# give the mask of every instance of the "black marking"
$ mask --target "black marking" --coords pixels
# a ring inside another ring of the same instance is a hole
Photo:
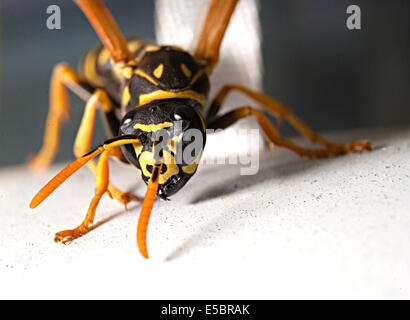
[[[159,177],[159,166],[156,166],[154,169],[154,171],[152,175],[152,181],[155,182],[156,182],[156,181]]]
[[[83,158],[93,153],[98,149],[104,145],[99,145],[99,146],[93,149],[87,153],[82,156],[81,158]]]
[[[122,136],[121,136],[109,139],[105,141],[103,145],[107,145],[117,141],[125,140],[130,139],[136,139],[140,137],[137,135],[124,135]]]
[[[123,140],[132,139],[136,139],[139,137],[136,135],[123,135],[125,136],[121,136],[113,138],[107,140],[102,144],[99,145],[95,148],[89,152],[83,155],[82,157],[85,157],[91,154],[97,150],[98,148],[106,146],[114,142]]]

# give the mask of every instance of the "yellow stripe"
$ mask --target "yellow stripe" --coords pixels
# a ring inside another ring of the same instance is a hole
[[[193,90],[188,90],[177,92],[171,92],[162,90],[158,90],[150,93],[145,94],[141,94],[139,97],[139,105],[144,105],[151,102],[151,101],[158,100],[176,98],[185,98],[194,100],[203,105],[205,104],[205,99],[204,95],[197,92]]]
[[[185,173],[192,174],[194,173],[198,166],[198,164],[202,155],[202,152],[200,152],[197,157],[196,157],[192,163],[186,166],[183,166],[182,169]]]
[[[163,64],[161,64],[153,71],[153,75],[157,78],[159,79],[161,76],[163,72]]]
[[[156,86],[158,86],[158,82],[156,81],[151,77],[143,71],[139,69],[137,69],[134,73],[146,79]]]
[[[167,182],[172,176],[178,174],[179,170],[177,165],[175,163],[175,159],[168,151],[164,150],[163,153],[163,158],[167,168],[166,172],[160,174],[159,180],[159,184],[163,184]],[[143,174],[147,177],[151,177],[152,173],[148,171],[147,166],[149,165],[153,167],[154,159],[153,152],[145,151],[140,154],[139,160],[140,164]]]
[[[138,61],[134,60],[131,60],[127,62],[127,66],[135,67],[138,66]]]
[[[158,51],[162,48],[160,46],[154,45],[147,45],[144,49],[145,52],[153,52]]]
[[[186,166],[182,167],[182,169],[185,173],[190,174],[194,173],[198,166],[198,164],[194,162],[194,163],[191,164]]]
[[[191,80],[190,85],[194,84],[203,73],[203,70],[202,69],[198,71]]]
[[[152,132],[160,130],[164,128],[171,127],[173,124],[170,122],[162,122],[164,123],[156,124],[151,124],[145,125],[147,124],[142,124],[138,123],[134,125],[135,130],[136,129],[139,129],[145,132]]]
[[[191,70],[189,70],[189,68],[183,63],[180,65],[183,72],[185,76],[189,79],[190,79],[192,74]]]
[[[129,85],[128,85],[124,88],[122,96],[122,102],[123,106],[127,106],[129,102],[130,98]]]
[[[85,59],[84,64],[84,73],[85,77],[93,86],[98,87],[102,87],[104,84],[102,80],[96,71],[96,61],[98,57],[98,53],[100,53],[96,50],[92,50],[92,51],[88,53]]]

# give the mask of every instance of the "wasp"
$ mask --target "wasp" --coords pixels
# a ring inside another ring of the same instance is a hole
[[[165,199],[179,191],[196,172],[206,140],[206,129],[224,129],[244,118],[252,116],[256,118],[270,148],[277,146],[287,148],[302,157],[319,158],[372,149],[372,144],[365,140],[355,142],[349,145],[332,142],[314,133],[282,103],[265,95],[236,84],[225,85],[208,105],[209,77],[217,64],[221,43],[238,0],[212,0],[195,50],[192,54],[176,46],[161,45],[139,38],[125,38],[102,0],[74,0],[86,16],[103,44],[90,50],[81,60],[77,71],[64,62],[56,65],[53,71],[50,84],[50,102],[43,145],[39,153],[29,161],[32,168],[43,168],[50,164],[58,150],[60,127],[69,114],[68,87],[87,101],[82,119],[74,145],[74,153],[77,159],[62,170],[37,193],[30,203],[30,208],[35,208],[69,177],[86,164],[96,176],[95,191],[84,220],[77,228],[56,233],[54,241],[65,243],[81,236],[89,231],[93,223],[96,209],[102,196],[106,193],[125,205],[136,197],[130,193],[121,191],[109,182],[109,156],[134,166],[148,187],[142,204],[137,230],[137,245],[143,257],[148,258],[147,241],[147,227],[156,196]],[[261,110],[248,106],[241,106],[225,114],[220,114],[220,108],[231,91],[238,91],[255,101],[267,112],[276,117],[279,126],[284,118],[298,131],[313,143],[319,144],[322,148],[304,148],[283,137],[277,128]],[[97,109],[101,111],[109,139],[96,148],[90,149]],[[183,138],[189,130],[195,130],[199,148],[194,149],[189,160],[175,161],[189,146]],[[158,139],[159,131],[167,134]]]

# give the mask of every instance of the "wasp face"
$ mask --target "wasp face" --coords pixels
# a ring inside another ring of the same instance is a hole
[[[190,100],[180,99],[154,101],[137,108],[127,113],[123,119],[120,128],[120,135],[136,135],[142,141],[138,144],[122,146],[123,152],[128,161],[136,166],[145,183],[149,182],[155,164],[162,158],[163,164],[159,179],[159,196],[165,199],[180,190],[193,175],[196,171],[206,140],[205,126],[203,118],[196,108],[195,103]]]

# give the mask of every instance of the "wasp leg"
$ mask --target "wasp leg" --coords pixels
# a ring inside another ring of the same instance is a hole
[[[86,16],[104,45],[106,49],[110,52],[111,57],[115,63],[122,62],[126,62],[134,57],[128,48],[127,43],[119,28],[110,13],[101,0],[73,0],[82,10]]]
[[[87,102],[82,120],[77,135],[74,145],[74,153],[76,157],[80,157],[88,152],[89,152],[91,145],[94,128],[96,111],[99,104],[104,112],[110,112],[113,106],[109,97],[103,90],[97,89]],[[128,192],[122,192],[110,183],[109,182],[107,189],[110,196],[115,198],[126,206],[126,204],[132,200],[139,200],[139,198]],[[88,166],[94,174],[98,174],[96,161],[92,160],[87,163]],[[122,151],[118,148],[112,149],[110,155],[119,158],[123,158]]]
[[[58,149],[61,126],[64,121],[68,119],[70,108],[69,98],[66,86],[68,85],[80,87],[80,78],[72,68],[65,63],[60,63],[54,67],[50,83],[50,93],[49,110],[46,122],[46,126],[42,148],[37,154],[29,159],[29,166],[33,169],[39,170],[48,166],[53,160]]]
[[[264,109],[276,117],[278,121],[279,125],[281,125],[283,117],[299,132],[313,143],[317,143],[324,146],[328,150],[332,150],[331,153],[337,152],[341,154],[354,151],[368,150],[372,150],[373,146],[369,141],[365,140],[358,141],[348,145],[332,142],[322,137],[317,135],[292,113],[290,109],[278,101],[260,93],[251,90],[240,85],[233,84],[224,86],[215,98],[212,103],[207,116],[207,122],[213,121],[228,93],[233,90],[237,90],[259,103]]]
[[[93,224],[96,209],[103,194],[107,191],[109,182],[108,183],[109,171],[109,160],[108,162],[109,151],[104,151],[101,155],[98,162],[96,178],[95,190],[95,194],[90,204],[85,218],[81,224],[76,228],[72,230],[66,230],[56,233],[54,240],[57,242],[61,242],[65,243],[70,241],[83,235],[89,231]]]
[[[287,148],[296,153],[301,157],[316,158],[322,158],[334,155],[339,155],[362,148],[362,146],[360,145],[343,146],[343,148],[337,147],[328,147],[324,149],[315,149],[303,148],[288,140],[285,140],[269,119],[260,111],[249,106],[243,106],[229,112],[209,123],[207,127],[210,129],[224,129],[235,123],[236,121],[249,116],[255,116],[269,144],[270,150],[273,150],[274,145]]]
[[[194,56],[199,60],[203,60],[212,68],[217,64],[219,57],[219,50],[226,30],[236,6],[239,0],[227,0],[223,1],[217,0],[213,0],[210,6],[203,26],[201,32]]]

